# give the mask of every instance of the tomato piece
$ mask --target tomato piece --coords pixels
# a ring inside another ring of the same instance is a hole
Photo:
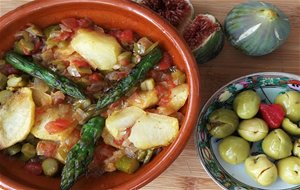
[[[53,41],[57,42],[64,41],[71,37],[72,35],[72,33],[68,32],[61,32],[58,36],[53,38]]]
[[[41,115],[46,112],[46,108],[44,107],[36,107],[35,111],[35,115],[36,117]]]
[[[95,162],[99,165],[103,163],[104,161],[105,160],[113,155],[113,153],[116,149],[113,147],[102,142],[103,143],[101,143],[96,147],[94,155],[94,162]]]
[[[65,18],[67,19],[63,19],[61,22],[63,25],[70,29],[74,30],[80,27],[79,23],[78,23],[77,19],[73,18]]]
[[[75,66],[80,68],[83,67],[89,67],[90,66],[89,63],[83,60],[72,60],[72,62]]]
[[[134,43],[134,32],[132,30],[126,29],[124,30],[114,30],[110,31],[110,34],[114,36],[120,43],[125,44],[129,44]]]
[[[53,134],[61,132],[66,129],[71,125],[72,125],[73,121],[74,120],[62,118],[59,118],[53,121],[48,122],[46,126],[45,125],[45,129],[50,133],[48,134]]]
[[[87,28],[91,26],[92,25],[92,21],[88,19],[77,19],[77,22],[80,28]]]
[[[70,135],[66,140],[64,143],[67,145],[67,149],[70,150],[71,150],[72,147],[77,143],[80,138],[80,130],[76,128],[75,128]]]
[[[89,81],[93,82],[97,82],[101,81],[101,78],[99,74],[97,73],[92,73],[94,74],[89,75]]]
[[[65,99],[65,95],[60,91],[56,91],[56,92],[51,94],[52,100],[53,100],[53,104],[55,105],[63,103]]]
[[[7,76],[11,74],[20,74],[20,71],[16,69],[12,66],[9,64],[5,64],[1,66],[0,67],[0,72],[5,75]]]
[[[172,66],[173,62],[172,58],[169,53],[165,52],[164,51],[163,57],[156,67],[155,68],[155,69],[160,70],[164,70],[168,69]]]
[[[42,140],[43,141],[39,141],[38,145],[37,143],[37,149],[36,147],[38,154],[39,155],[43,155],[47,157],[54,157],[57,151],[58,145],[57,143],[52,141],[48,141]]]
[[[124,135],[123,134],[122,138],[117,140],[118,139],[114,139],[113,142],[118,146],[122,146],[123,142],[129,137],[131,132],[131,128],[127,128]]]
[[[127,66],[131,64],[129,63],[131,63],[129,59],[125,59],[120,61],[119,60],[119,64],[123,66]]]
[[[36,161],[34,162],[30,161],[26,163],[25,166],[25,170],[29,171],[29,172],[34,174],[37,175],[41,175],[43,171],[42,169],[42,165],[41,162]]]
[[[171,89],[175,87],[176,87],[176,85],[173,80],[172,76],[169,74],[163,74],[162,77],[162,81],[165,81],[169,89]]]
[[[158,84],[155,88],[156,92],[157,91],[159,98],[159,100],[158,105],[163,106],[164,106],[170,101],[170,97],[171,93],[170,89],[166,88],[164,85],[160,84]]]

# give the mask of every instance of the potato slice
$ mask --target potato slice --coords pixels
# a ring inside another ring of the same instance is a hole
[[[189,93],[189,88],[187,84],[186,83],[179,85],[172,89],[171,92],[171,99],[166,106],[159,106],[157,109],[159,114],[169,115],[179,110],[185,103],[188,97]]]
[[[139,118],[136,122],[131,129],[131,133],[129,137],[129,141],[133,143],[136,148],[141,149],[147,149],[155,147],[166,146],[170,144],[177,137],[179,130],[179,124],[177,119],[172,117],[158,114],[151,113],[147,113],[147,114]]]
[[[60,104],[60,105],[47,108],[40,114],[36,116],[35,123],[34,127],[32,128],[31,133],[36,137],[40,139],[46,140],[61,141],[65,140],[72,131],[73,131],[77,124],[78,123],[74,122],[67,128],[59,132],[51,134],[47,131],[45,127],[49,122],[54,121],[60,118],[71,118],[72,114],[72,109],[70,105]]]
[[[33,88],[32,90],[33,98],[34,101],[36,106],[38,107],[43,106],[48,106],[52,104],[52,97],[48,94],[37,89]]]
[[[121,51],[121,47],[117,40],[113,37],[109,35],[102,33],[85,29],[79,29],[74,37],[71,42],[71,47],[84,58],[88,61],[88,62],[94,69],[98,68],[100,70],[111,70],[117,62],[117,58]]]
[[[125,131],[128,127],[132,127],[135,123],[137,119],[146,114],[146,112],[139,108],[134,106],[133,106],[122,109],[124,110],[114,112],[113,114],[109,116],[106,120],[105,126],[109,132],[114,138],[119,139],[120,132]]]
[[[25,139],[29,133],[34,123],[35,111],[35,105],[32,96],[32,92],[29,88],[25,87],[20,89],[6,101],[6,102],[0,109],[0,150],[8,147],[12,145]]]
[[[149,107],[153,106],[157,104],[159,100],[158,98],[157,91],[155,90],[152,90],[148,91],[142,91],[135,93],[128,98],[127,101],[129,105],[138,107],[142,109],[145,109]]]

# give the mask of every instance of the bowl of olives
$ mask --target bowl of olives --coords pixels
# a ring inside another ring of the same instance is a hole
[[[267,189],[293,190],[300,189],[300,76],[287,73],[273,72],[264,72],[262,73],[256,73],[241,77],[232,81],[221,88],[209,99],[203,107],[198,120],[198,124],[195,130],[195,143],[201,163],[206,171],[221,188],[230,190]]]

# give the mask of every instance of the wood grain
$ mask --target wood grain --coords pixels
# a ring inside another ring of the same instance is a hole
[[[287,14],[290,20],[292,27],[291,33],[287,42],[279,49],[269,55],[261,57],[248,57],[232,47],[226,42],[224,49],[218,57],[209,63],[199,66],[201,77],[202,90],[199,95],[202,99],[202,104],[220,87],[226,83],[240,76],[256,72],[269,71],[279,71],[292,73],[300,75],[300,0],[269,0],[268,2],[275,4]],[[189,190],[192,189],[213,190],[220,189],[210,178],[203,169],[201,165],[194,147],[193,137],[192,135],[185,149],[173,164],[163,173],[157,178],[141,189],[147,190],[154,189],[171,189],[169,190],[185,189]],[[196,14],[201,13],[209,13],[215,15],[222,23],[227,13],[236,5],[245,1],[233,0],[220,1],[210,0],[192,0]],[[31,0],[0,0],[0,16],[11,10]]]

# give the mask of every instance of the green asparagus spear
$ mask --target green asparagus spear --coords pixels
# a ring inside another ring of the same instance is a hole
[[[81,132],[81,136],[80,140],[76,143],[70,151],[67,156],[66,163],[64,167],[62,172],[61,187],[62,190],[66,190],[70,188],[76,181],[86,170],[90,162],[92,161],[95,148],[95,144],[101,135],[103,129],[105,124],[105,119],[99,116],[96,116],[91,119],[82,127]]]
[[[128,76],[119,81],[116,85],[109,89],[104,95],[104,96],[99,99],[97,103],[96,110],[102,109],[103,108],[118,100],[120,98],[145,77],[148,71],[154,67],[160,60],[162,58],[162,54],[161,50],[157,47],[152,50],[138,63],[136,67],[132,69]]]
[[[25,57],[17,53],[13,52],[7,52],[5,56],[5,60],[10,64],[16,68],[30,75],[38,78],[42,80],[52,87],[60,90],[64,93],[69,95],[75,98],[82,99],[86,99],[84,94],[80,89],[78,85],[69,79],[63,76],[61,76],[50,70],[40,65],[34,63],[30,61]]]

